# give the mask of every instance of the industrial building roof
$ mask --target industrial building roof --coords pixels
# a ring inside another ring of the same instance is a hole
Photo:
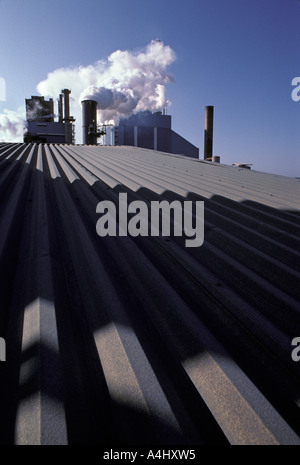
[[[6,341],[6,360],[1,367],[0,406],[1,444],[197,444],[300,444],[300,362],[295,361],[293,339],[300,336],[300,182],[296,179],[134,147],[116,147],[1,143],[0,148],[0,335]],[[185,247],[182,236],[98,236],[96,204],[106,199],[117,205],[119,193],[127,193],[128,201],[183,200],[204,201],[204,243],[199,247]]]

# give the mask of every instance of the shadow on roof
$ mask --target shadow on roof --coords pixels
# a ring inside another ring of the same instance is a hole
[[[100,180],[90,185],[80,177],[71,184],[58,164],[59,176],[53,180],[43,153],[43,170],[31,169],[38,162],[36,149],[28,165],[21,160],[5,159],[0,162],[0,259],[1,299],[0,334],[7,342],[7,362],[1,364],[1,379],[6,379],[0,388],[2,444],[26,443],[111,444],[246,444],[299,443],[299,367],[291,358],[291,341],[299,329],[299,212],[277,210],[252,201],[238,202],[217,195],[208,199],[191,193],[186,198],[167,190],[160,197],[148,188],[140,188],[136,193],[122,185],[112,188]],[[110,200],[117,205],[119,192],[128,193],[128,202],[138,199],[148,203],[153,200],[205,200],[205,234],[203,247],[184,248],[184,237],[99,237],[96,232],[96,204],[102,200]]]

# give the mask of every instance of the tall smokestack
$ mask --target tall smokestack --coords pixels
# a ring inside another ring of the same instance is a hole
[[[82,100],[82,117],[83,139],[83,144],[88,145],[97,145],[97,102],[93,100]]]
[[[63,122],[63,94],[60,94],[59,97],[58,106],[59,122]]]
[[[205,109],[205,119],[204,140],[204,159],[211,158],[213,153],[213,121],[214,107],[212,106],[206,106]]]
[[[64,119],[65,121],[69,121],[70,119],[70,113],[69,98],[69,94],[72,92],[68,89],[63,89],[62,92],[64,95]]]

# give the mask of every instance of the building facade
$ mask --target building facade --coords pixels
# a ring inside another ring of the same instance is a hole
[[[24,135],[24,142],[55,143],[75,144],[75,131],[73,123],[75,120],[69,113],[69,95],[71,91],[67,89],[63,89],[58,101],[58,121],[55,121],[56,116],[54,113],[54,103],[52,98],[47,100],[42,96],[33,96],[29,99],[25,99],[26,107],[26,124],[27,130]]]
[[[169,153],[183,155],[195,158],[199,158],[199,149],[171,129],[171,116],[163,114],[162,112],[151,113],[150,111],[145,111],[133,115],[126,119],[121,119],[118,126],[115,129],[115,145],[127,145],[156,150]]]

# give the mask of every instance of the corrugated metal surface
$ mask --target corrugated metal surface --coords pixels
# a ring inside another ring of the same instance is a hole
[[[292,361],[292,338],[300,337],[299,302],[300,185],[298,180],[136,148],[56,145],[0,144],[0,267],[1,291],[0,336],[6,339],[6,362],[1,364],[1,443],[10,444],[300,444],[300,400],[299,363]],[[118,194],[126,192],[130,200],[205,200],[205,241],[200,248],[186,248],[182,237],[99,237],[96,232],[96,205],[102,200],[118,201]]]

